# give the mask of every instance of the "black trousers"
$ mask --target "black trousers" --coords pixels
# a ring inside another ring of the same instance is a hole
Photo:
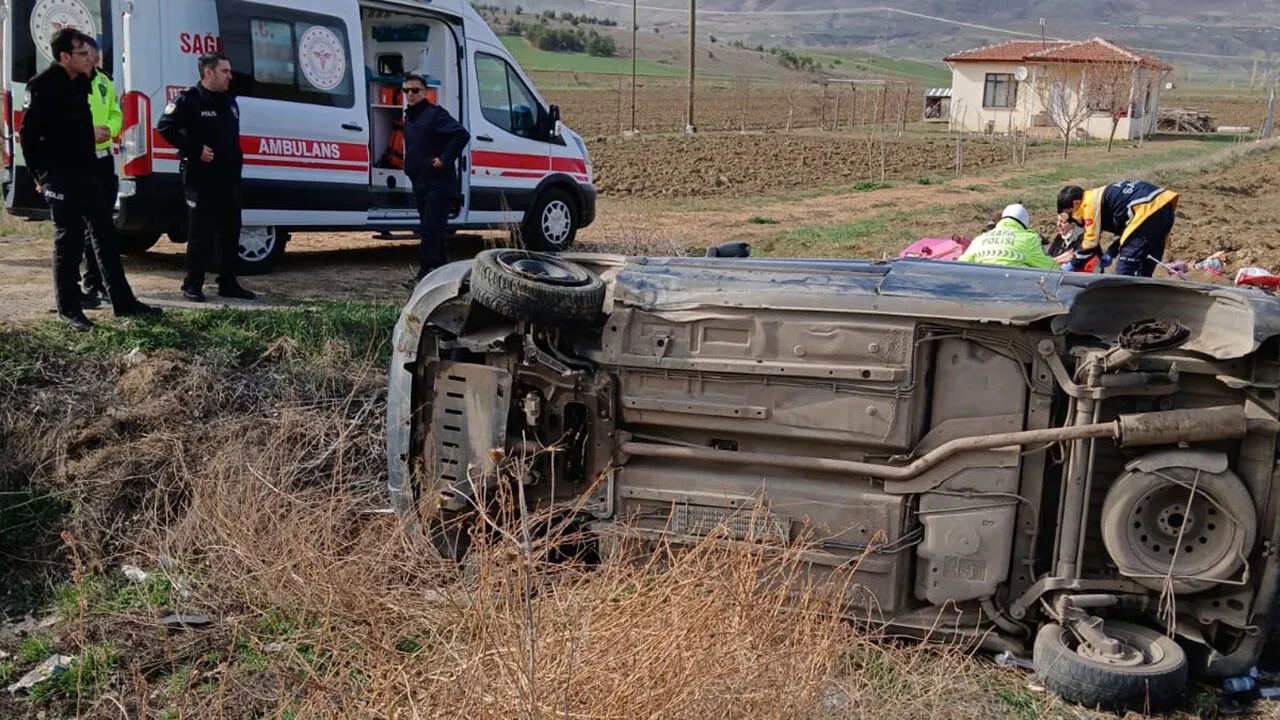
[[[111,207],[104,201],[105,193],[96,172],[56,172],[48,175],[42,187],[44,197],[49,206],[55,228],[53,262],[57,311],[64,315],[81,314],[80,263],[85,254],[85,243],[88,236],[109,300],[117,312],[137,302],[121,265],[117,231],[114,225]]]
[[[1166,244],[1176,218],[1175,211],[1172,205],[1166,205],[1148,217],[1133,231],[1120,248],[1113,272],[1118,275],[1152,277],[1158,261],[1163,261]]]
[[[107,205],[109,211],[113,209],[118,191],[118,180],[116,172],[114,155],[98,159],[98,175],[104,194],[103,200]],[[101,289],[103,285],[101,270],[94,256],[93,246],[90,237],[86,237],[85,256],[85,272],[83,278],[83,285],[86,290],[95,289]]]
[[[414,191],[420,219],[420,238],[418,279],[424,277],[433,270],[448,262],[447,248],[448,216],[454,193],[449,187],[426,186],[420,189],[415,186]]]
[[[225,288],[237,286],[238,253],[241,230],[241,190],[237,184],[221,185],[211,182],[201,183],[185,182],[184,192],[188,208],[189,226],[184,289],[199,290],[204,286],[206,262],[218,271],[218,285]]]

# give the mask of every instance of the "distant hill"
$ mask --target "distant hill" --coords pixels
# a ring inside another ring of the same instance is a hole
[[[1151,51],[1177,66],[1181,78],[1198,75],[1240,77],[1280,70],[1280,0],[1132,0],[1124,4],[1109,0],[1078,0],[1072,4],[1042,0],[900,0],[889,5],[833,0],[699,0],[698,40],[716,35],[721,42],[739,40],[751,46],[846,48],[935,63],[951,52],[1020,37],[1012,32],[1038,37],[1043,17],[1047,36],[1078,40],[1099,35],[1122,44]],[[617,20],[623,29],[631,24],[631,6],[626,0],[541,0],[527,3],[526,12],[552,10],[587,14]],[[640,0],[640,26],[645,31],[687,35],[687,4],[676,0]],[[510,9],[521,4],[516,0],[489,0],[490,4]]]

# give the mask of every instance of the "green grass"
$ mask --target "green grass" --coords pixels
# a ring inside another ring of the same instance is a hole
[[[56,591],[54,605],[58,615],[65,622],[80,617],[82,602],[86,615],[111,615],[140,610],[172,610],[178,601],[179,593],[170,577],[160,570],[152,569],[142,583],[131,582],[121,574],[87,576],[80,584],[66,583]]]
[[[950,87],[952,80],[951,73],[941,66],[913,60],[892,58],[868,53],[820,51],[812,54],[815,58],[825,60],[824,64],[829,64],[831,60],[838,59],[842,62],[836,66],[837,71],[853,71],[863,75],[887,76],[891,78],[911,83],[914,88],[924,89],[938,87]]]
[[[24,664],[32,665],[40,663],[53,654],[54,646],[52,640],[46,637],[36,636],[23,639],[16,657]]]
[[[1076,160],[1069,154],[1065,163],[1052,171],[1024,176],[1004,182],[1003,187],[1007,189],[1020,190],[1059,186],[1071,180],[1094,179],[1112,181],[1120,177],[1137,177],[1158,167],[1188,161],[1221,150],[1228,144],[1210,135],[1192,145],[1161,151],[1151,144],[1147,146],[1148,151],[1140,155],[1100,160],[1095,156],[1083,161]]]
[[[20,327],[0,327],[0,391],[39,374],[50,363],[60,363],[67,355],[106,358],[138,348],[144,352],[171,349],[205,353],[230,362],[251,362],[272,348],[284,347],[289,356],[303,362],[323,357],[331,341],[345,342],[356,356],[376,352],[380,363],[390,359],[390,335],[401,310],[399,306],[354,302],[326,302],[293,308],[256,311],[225,308],[206,311],[170,311],[160,318],[101,323],[93,333],[75,334],[54,319]]]
[[[6,212],[0,211],[0,237],[10,237],[51,239],[53,235],[53,226],[50,222],[30,221],[10,215]]]
[[[855,192],[872,192],[877,190],[891,188],[892,184],[874,181],[864,181],[853,185],[850,189]]]
[[[110,684],[117,668],[119,654],[109,646],[92,645],[85,648],[81,654],[75,658],[68,669],[47,679],[31,688],[28,697],[33,704],[57,698],[92,700],[102,693]]]
[[[526,71],[559,72],[575,72],[587,74],[631,74],[631,57],[616,57],[608,58],[591,56],[584,53],[571,53],[543,51],[533,46],[523,37],[502,37],[502,42],[521,67]],[[685,75],[686,71],[684,67],[671,66],[645,60],[637,60],[636,71],[638,75],[649,76],[679,77]]]
[[[786,234],[787,240],[826,244],[847,245],[886,233],[888,229],[888,219],[882,216],[829,226],[804,226]]]

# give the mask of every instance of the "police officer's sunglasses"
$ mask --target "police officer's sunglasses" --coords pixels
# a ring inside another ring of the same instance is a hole
[[[409,94],[415,94],[424,92],[426,88],[416,87],[404,87],[402,89],[404,93]]]

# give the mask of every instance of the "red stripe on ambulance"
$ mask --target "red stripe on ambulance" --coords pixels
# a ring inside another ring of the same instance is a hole
[[[541,177],[550,172],[562,172],[585,176],[587,172],[586,164],[581,159],[481,150],[472,150],[471,155],[474,171],[485,170],[495,170],[508,177]],[[525,172],[530,174],[514,174],[517,172]]]
[[[367,172],[369,160],[368,146],[358,143],[343,143],[300,139],[259,136],[241,136],[241,148],[246,166],[291,167],[310,169],[324,169],[351,172]],[[157,132],[153,132],[155,155],[158,159],[177,159],[179,153]]]

